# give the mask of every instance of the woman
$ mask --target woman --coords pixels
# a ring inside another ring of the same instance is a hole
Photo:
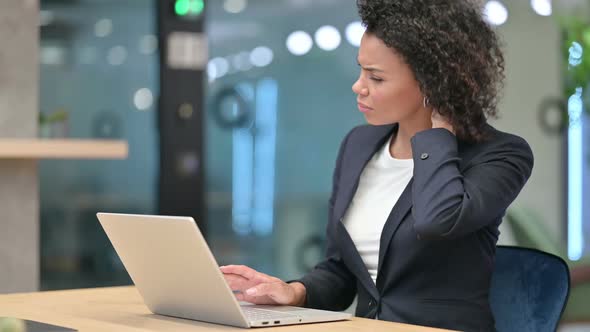
[[[507,208],[516,197],[531,174],[533,158],[530,148],[522,138],[498,131],[487,124],[487,119],[496,115],[497,96],[503,77],[504,61],[495,32],[482,20],[480,7],[468,0],[358,0],[357,5],[366,30],[358,54],[360,74],[352,89],[358,96],[358,107],[370,125],[354,128],[343,140],[335,167],[328,225],[326,258],[300,280],[287,283],[244,266],[224,266],[222,270],[231,288],[238,291],[237,299],[260,304],[282,304],[343,311],[358,294],[357,316],[465,331],[494,331],[494,321],[488,301],[489,290],[499,226]]]

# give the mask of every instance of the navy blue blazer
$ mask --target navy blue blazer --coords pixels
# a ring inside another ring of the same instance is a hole
[[[342,142],[335,167],[327,230],[326,258],[299,281],[305,285],[307,292],[306,307],[331,310],[345,310],[358,293],[357,316],[406,323],[465,331],[494,331],[494,321],[488,301],[488,296],[500,224],[507,208],[517,196],[530,176],[533,165],[533,157],[530,147],[522,138],[499,131],[490,126],[485,127],[490,137],[485,142],[471,144],[461,141],[445,129],[430,129],[417,133],[411,140],[414,164],[414,175],[389,215],[381,235],[377,279],[375,285],[342,221],[356,191],[361,173],[367,163],[397,129],[397,125],[375,126],[365,125],[353,129]]]

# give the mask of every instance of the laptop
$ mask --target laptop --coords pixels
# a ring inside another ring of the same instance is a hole
[[[349,319],[351,315],[346,313],[285,306],[256,305],[238,302],[225,280],[213,255],[193,218],[185,217],[97,213],[97,217],[149,310],[156,314],[247,328],[334,321]]]

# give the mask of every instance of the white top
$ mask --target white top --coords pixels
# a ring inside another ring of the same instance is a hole
[[[367,164],[360,177],[358,188],[350,205],[344,217],[343,222],[353,241],[374,282],[376,283],[381,233],[385,223],[397,201],[413,176],[413,159],[395,159],[389,154],[391,137],[387,142],[373,157]]]

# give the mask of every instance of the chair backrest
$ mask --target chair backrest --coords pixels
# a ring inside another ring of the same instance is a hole
[[[505,246],[497,246],[495,267],[492,279],[490,293],[490,303],[496,322],[496,328],[498,332],[536,332],[555,331],[564,309],[569,295],[570,283],[569,271],[565,262],[557,256],[533,249]]]

